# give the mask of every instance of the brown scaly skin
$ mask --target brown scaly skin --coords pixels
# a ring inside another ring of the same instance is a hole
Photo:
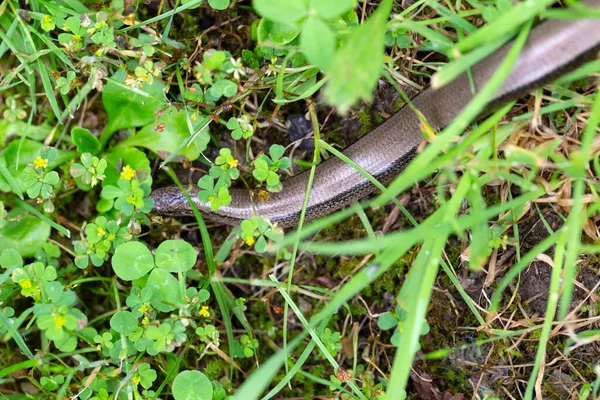
[[[600,20],[585,19],[572,21],[550,21],[542,23],[533,30],[509,77],[491,100],[487,110],[493,109],[502,103],[522,96],[531,90],[548,83],[560,76],[595,58],[600,46]],[[416,148],[423,139],[420,132],[420,120],[410,107],[403,107],[385,122],[344,150],[344,154],[354,161],[385,185],[401,172],[416,153]],[[248,189],[230,189],[232,204],[215,212],[197,199],[197,187],[191,188],[190,194],[204,217],[213,221],[236,225],[253,215],[262,215],[284,227],[295,226],[298,222],[308,182],[308,171],[283,181],[283,191],[271,195],[266,201],[253,200]],[[351,166],[336,158],[332,157],[319,165],[316,169],[306,215],[306,221],[328,214],[364,197],[373,192],[376,188]],[[473,97],[467,76],[463,74],[448,85],[436,90],[430,88],[415,97],[412,102],[433,128],[440,129],[449,124],[469,102]],[[176,186],[156,189],[150,196],[155,202],[154,213],[167,216],[188,216],[193,215],[189,204]],[[476,90],[482,88],[498,67],[513,43],[509,43],[474,66],[471,71]],[[585,3],[600,8],[600,0],[592,0]]]

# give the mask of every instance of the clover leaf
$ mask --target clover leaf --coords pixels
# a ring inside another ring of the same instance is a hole
[[[69,170],[72,177],[86,185],[90,185],[93,187],[105,178],[104,172],[105,172],[107,166],[107,162],[105,158],[100,159],[87,152],[82,154],[80,158],[81,164],[77,163],[73,163]]]
[[[285,151],[284,147],[280,145],[272,145],[269,150],[270,157],[264,154],[254,160],[254,165],[253,176],[260,182],[265,182],[267,186],[267,190],[271,192],[276,192],[281,191],[282,187],[277,171],[288,168],[290,165],[290,161],[288,157],[282,157]]]
[[[247,139],[253,135],[254,129],[252,125],[249,121],[249,118],[246,114],[238,118],[232,117],[227,121],[226,127],[232,131],[231,134],[233,139],[238,140],[242,138]]]
[[[198,193],[198,199],[201,201],[210,205],[211,210],[216,211],[222,206],[226,206],[230,204],[232,199],[231,197],[225,180],[220,179],[215,183],[215,179],[211,176],[208,175],[204,176],[198,181],[198,185],[201,189]]]
[[[133,215],[134,211],[140,211],[146,213],[150,212],[152,210],[154,203],[151,199],[144,197],[149,195],[151,190],[148,184],[141,184],[137,179],[133,179],[130,181],[125,178],[118,178],[117,186],[109,185],[102,190],[101,195],[104,199],[110,200],[114,199],[114,207],[128,216]]]
[[[267,238],[276,242],[281,240],[283,237],[283,232],[280,227],[270,224],[268,218],[261,216],[254,216],[249,219],[242,221],[240,226],[241,230],[241,237],[249,247],[253,245],[255,250],[260,253],[264,253],[267,248]]]
[[[209,174],[212,177],[216,179],[223,180],[223,185],[227,187],[231,186],[231,181],[239,178],[240,173],[237,167],[238,161],[231,155],[231,151],[225,147],[220,150],[220,155],[216,158],[215,162],[215,166],[210,169]]]

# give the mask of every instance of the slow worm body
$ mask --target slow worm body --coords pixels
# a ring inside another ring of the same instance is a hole
[[[519,97],[594,58],[600,48],[600,19],[580,19],[576,20],[555,20],[544,22],[533,29],[508,78],[490,101],[490,107]],[[385,185],[400,173],[415,154],[417,147],[423,138],[420,132],[421,121],[409,106],[405,106],[382,124],[345,149],[344,153]],[[203,215],[213,221],[236,225],[253,215],[264,215],[283,227],[294,226],[298,222],[308,182],[308,171],[292,177],[283,182],[283,190],[263,202],[253,198],[247,189],[230,189],[232,200],[230,205],[213,212],[206,203],[197,200],[197,188],[191,189],[189,193]],[[306,221],[328,214],[366,196],[374,191],[375,187],[351,166],[336,158],[332,157],[317,166],[306,213]],[[449,84],[439,89],[427,89],[411,101],[434,129],[441,129],[452,121],[474,96],[468,76],[464,74]],[[156,189],[150,196],[155,202],[154,213],[171,216],[191,216],[192,211],[186,199],[176,186]],[[482,88],[502,61],[513,43],[509,43],[471,68],[472,81],[476,91]],[[600,8],[600,0],[586,1],[585,3]]]

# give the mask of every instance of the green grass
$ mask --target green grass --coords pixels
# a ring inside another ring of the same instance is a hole
[[[580,398],[597,398],[600,388],[587,343],[597,341],[595,296],[581,293],[573,281],[588,282],[579,271],[597,274],[597,223],[600,163],[595,141],[600,121],[600,98],[594,80],[600,70],[600,61],[592,61],[525,99],[506,104],[483,120],[477,118],[509,73],[537,16],[570,19],[595,12],[577,4],[571,9],[550,8],[551,0],[528,0],[517,4],[418,0],[405,9],[390,1],[373,4],[322,0],[309,12],[301,2],[255,1],[256,8],[277,24],[262,20],[248,4],[213,1],[162,2],[160,12],[137,1],[133,14],[118,1],[103,5],[89,1],[29,1],[26,11],[15,0],[0,1],[0,319],[0,392],[3,398],[18,399],[22,391],[41,398],[129,399],[256,399],[287,398],[398,399],[419,396],[413,371],[427,378],[439,393],[474,395],[470,377],[491,387],[481,398],[535,398],[556,396],[555,373],[570,375]],[[331,143],[355,139],[345,120],[378,121],[380,105],[409,101],[405,90],[444,85],[514,38],[514,44],[492,78],[452,123],[436,134],[400,176],[385,188]],[[272,191],[280,184],[258,179],[256,159],[279,174],[288,162],[271,144],[290,144],[281,133],[288,114],[307,113],[314,131],[315,152],[297,160],[294,170],[311,170],[299,225],[281,237],[281,230],[259,219],[233,229],[205,221],[189,197],[187,177],[197,170],[214,178],[205,194],[226,204],[230,183]],[[378,194],[315,221],[305,222],[310,186],[322,156],[339,157],[380,188]],[[151,189],[168,184],[178,184],[194,211],[194,219],[156,218],[144,198]],[[522,290],[531,264],[550,259],[545,311],[537,314]],[[324,42],[333,42],[335,51],[326,55],[300,39],[318,25]],[[135,240],[143,246],[138,255],[112,257],[118,250]],[[230,148],[238,164],[215,160],[220,147]],[[198,371],[202,379],[186,383],[184,371]],[[234,144],[230,122],[246,135]],[[506,375],[488,384],[497,366],[503,366]],[[383,229],[390,208],[397,214],[389,229]],[[203,19],[216,18],[204,33],[197,27]],[[361,39],[383,37],[389,46],[384,47]],[[585,295],[591,299],[574,314],[571,310]],[[329,112],[353,105],[345,117]],[[543,123],[544,135],[532,128],[534,120]],[[392,5],[387,26],[379,23]],[[358,99],[380,102],[372,109]],[[448,64],[441,63],[435,52],[448,57]],[[400,96],[384,95],[391,86]],[[88,175],[76,175],[78,163]],[[539,231],[529,226],[539,218]]]

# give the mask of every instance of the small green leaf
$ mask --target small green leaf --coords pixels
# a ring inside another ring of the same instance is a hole
[[[208,2],[211,7],[212,8],[216,10],[224,10],[228,8],[230,4],[230,0],[208,0]]]
[[[172,393],[175,400],[213,400],[213,388],[211,383],[207,376],[201,372],[196,370],[192,370],[190,371],[184,371],[179,373],[174,379],[172,387]]]
[[[152,299],[151,303],[154,308],[162,312],[169,312],[179,308],[182,296],[179,281],[168,272],[159,268],[155,268],[150,274],[146,283],[146,287],[152,289]]]
[[[17,251],[24,257],[33,256],[47,242],[50,235],[50,226],[40,219],[31,215],[22,215],[23,209],[13,209],[8,214],[8,218],[15,221],[8,224],[0,230],[0,252],[9,249],[13,249]]]
[[[154,152],[164,159],[177,149],[181,144],[190,134],[186,118],[186,114],[184,110],[178,110],[172,107],[165,111],[159,120],[158,125],[152,119],[152,123],[143,127],[135,136],[132,136],[121,143],[121,146],[128,147],[133,146],[146,148]],[[194,140],[189,146],[185,147],[180,151],[179,155],[185,157],[189,160],[194,160],[198,158],[201,152],[205,150],[207,145],[210,140],[209,130],[206,128],[196,136]],[[194,131],[204,125],[205,118],[199,118],[192,122]],[[233,82],[229,82],[234,86],[235,91],[237,91],[237,87]],[[160,125],[160,129],[156,128]]]
[[[110,325],[112,329],[121,334],[127,335],[131,332],[133,328],[137,327],[138,323],[138,319],[129,311],[119,311],[112,316],[110,320]]]
[[[19,268],[23,266],[23,261],[21,256],[17,250],[10,248],[1,252],[0,259],[0,266],[6,269],[15,268]]]
[[[300,35],[300,45],[303,52],[309,62],[323,70],[327,70],[331,62],[331,59],[335,51],[335,36],[328,24],[317,18],[310,18],[307,21]]]
[[[113,269],[118,277],[124,280],[129,281],[141,278],[154,268],[154,261],[151,252],[143,243],[137,242],[128,242],[118,247],[111,261]]]
[[[270,146],[269,150],[269,154],[273,162],[277,161],[277,160],[281,159],[281,158],[285,152],[285,148],[281,145],[275,144]]]
[[[168,240],[161,243],[157,249],[155,255],[157,267],[161,268],[168,272],[184,272],[190,270],[195,265],[197,258],[196,252],[190,244],[182,240]]]
[[[262,19],[258,27],[258,40],[263,45],[278,46],[282,46],[291,42],[299,35],[302,29],[302,23],[291,22],[285,23],[276,22],[266,19]]]
[[[313,12],[320,17],[325,19],[329,19],[340,16],[342,14],[356,7],[356,0],[310,0],[309,7],[310,12]]]
[[[107,162],[107,167],[105,171],[106,178],[103,181],[103,186],[110,185],[116,185],[120,177],[120,172],[122,171],[122,167],[128,165],[135,170],[141,170],[147,172],[149,180],[151,171],[150,163],[145,153],[133,147],[122,148],[120,147],[107,154],[106,158]],[[148,183],[147,180],[142,179],[140,183]]]
[[[258,14],[273,21],[281,23],[288,23],[297,21],[305,16],[307,11],[303,0],[254,0],[253,5]]]
[[[378,327],[383,330],[389,330],[389,329],[397,327],[399,322],[397,318],[392,313],[388,312],[381,314],[378,319],[377,322]]]
[[[385,37],[386,23],[393,1],[385,0],[378,7],[374,14],[362,25],[355,28],[344,44],[336,53],[330,63],[337,67],[329,72],[329,80],[324,93],[327,102],[337,107],[339,112],[343,114],[354,104],[361,99],[369,100],[375,87],[382,68],[385,45]]]
[[[165,106],[164,84],[156,80],[151,85],[145,85],[140,89],[136,89],[129,87],[124,84],[126,74],[124,70],[119,69],[105,87],[102,93],[102,100],[108,116],[108,123],[101,137],[101,142],[105,143],[115,131],[120,129],[143,126],[154,122],[156,117],[156,112],[161,108]]]
[[[71,135],[73,142],[76,146],[78,151],[82,153],[88,152],[92,154],[96,154],[101,148],[101,145],[98,139],[92,135],[92,133],[87,129],[76,127],[71,130]]]

